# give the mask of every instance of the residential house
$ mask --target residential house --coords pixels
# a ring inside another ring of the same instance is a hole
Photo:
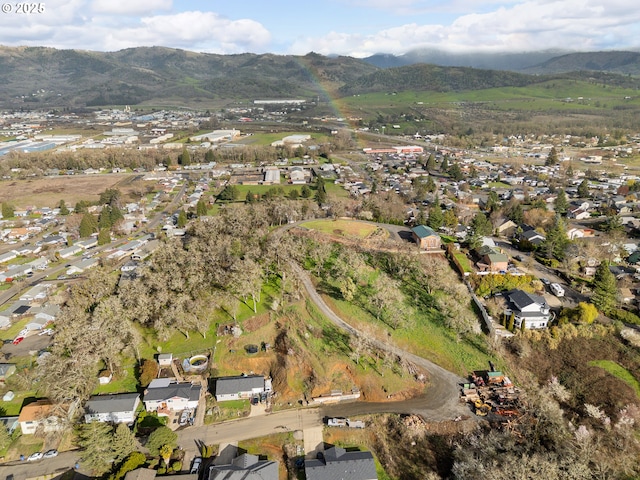
[[[83,250],[80,246],[76,245],[72,245],[72,246],[65,248],[62,249],[58,251],[58,255],[63,259],[69,258],[82,252]]]
[[[11,251],[10,251],[0,255],[0,263],[5,263],[17,258],[18,254],[18,252],[14,250],[13,250]]]
[[[65,273],[68,275],[72,275],[82,273],[91,268],[95,267],[99,265],[99,260],[96,258],[87,258],[68,268]]]
[[[305,460],[305,472],[307,480],[378,480],[374,459],[371,452],[353,451],[347,452],[344,448],[338,447],[332,447],[324,451],[322,458]]]
[[[411,229],[413,238],[420,248],[426,250],[433,250],[440,249],[441,245],[441,238],[434,230],[427,226],[422,225],[418,225]]]
[[[6,310],[4,311],[0,311],[0,328],[4,328],[10,326],[11,323],[12,313]]]
[[[157,379],[149,385],[145,391],[143,400],[146,410],[150,412],[156,412],[160,415],[168,416],[172,412],[176,412],[188,409],[195,410],[198,406],[202,385],[195,385],[191,383],[180,383],[174,382],[169,379]]]
[[[217,401],[226,401],[252,397],[271,390],[271,381],[260,375],[241,375],[243,376],[221,377],[215,379],[215,396]]]
[[[43,301],[48,297],[49,291],[53,288],[53,284],[47,283],[43,283],[35,286],[31,288],[22,294],[19,299],[20,301],[32,303],[32,302]]]
[[[546,239],[546,237],[540,233],[536,231],[533,227],[526,225],[522,225],[522,232],[519,237],[521,242],[523,241],[528,243],[534,246],[538,246],[544,243]]]
[[[477,263],[478,268],[482,271],[497,273],[503,273],[507,271],[509,261],[508,256],[503,253],[496,247],[491,247],[485,245],[476,250],[476,254],[481,259]]]
[[[91,237],[86,239],[80,240],[74,243],[74,245],[76,245],[86,250],[97,246],[98,244],[97,237]]]
[[[23,407],[19,416],[19,421],[21,429],[23,435],[35,434],[40,427],[45,433],[63,430],[64,424],[62,420],[55,412],[53,404],[48,399],[42,399]]]
[[[117,424],[118,423],[124,423],[130,425],[134,423],[137,409],[140,404],[140,395],[137,393],[126,393],[122,394],[97,395],[90,397],[86,405],[85,423],[90,423],[94,421]]]
[[[259,456],[245,453],[232,460],[231,464],[225,465],[214,465],[210,467],[208,480],[279,480],[279,464],[277,461],[261,460]]]
[[[515,233],[517,228],[517,224],[511,220],[507,220],[498,226],[496,230],[498,235],[504,237],[512,237]]]
[[[4,384],[7,378],[14,374],[16,370],[16,366],[15,364],[7,363],[0,363],[0,384]]]
[[[525,323],[524,328],[531,329],[539,329],[546,328],[552,317],[549,306],[543,297],[525,292],[517,289],[503,294],[506,301],[506,307],[504,313],[506,318],[514,317],[514,327],[518,329],[522,328],[522,323]]]

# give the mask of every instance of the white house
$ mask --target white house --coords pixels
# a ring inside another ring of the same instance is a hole
[[[546,328],[552,317],[549,306],[543,297],[525,292],[521,290],[513,290],[504,294],[505,299],[507,304],[504,313],[506,318],[514,317],[514,327],[517,329],[521,328],[524,321],[524,328],[531,329],[539,329]]]
[[[83,250],[80,246],[76,245],[72,245],[72,246],[62,249],[58,251],[59,256],[64,259],[69,258],[73,256],[82,252]]]
[[[90,423],[94,421],[111,423],[115,424],[117,423],[134,424],[137,409],[141,402],[139,393],[125,393],[121,394],[97,395],[90,398],[86,405],[85,423]]]
[[[35,434],[38,429],[42,428],[45,433],[59,431],[65,427],[61,417],[54,413],[53,405],[50,401],[46,400],[39,400],[23,407],[21,411],[18,419],[21,429],[23,435]]]
[[[153,381],[145,391],[143,400],[146,410],[150,412],[154,411],[161,415],[167,416],[172,412],[181,411],[187,409],[197,409],[201,390],[201,385],[196,385],[189,383],[178,383],[172,382],[168,379],[159,379],[160,381]]]
[[[263,375],[245,375],[243,376],[222,377],[216,378],[215,387],[215,396],[217,401],[226,401],[252,397],[271,390],[270,385],[270,380],[267,384]]]

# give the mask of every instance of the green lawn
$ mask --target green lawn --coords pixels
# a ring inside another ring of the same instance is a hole
[[[468,258],[464,253],[460,252],[457,252],[453,254],[453,255],[459,263],[462,268],[463,268],[464,272],[473,273],[473,270],[471,266],[470,262]]]
[[[302,226],[309,229],[319,231],[324,233],[341,235],[361,238],[365,238],[369,236],[379,228],[376,225],[369,223],[353,220],[315,220],[303,223]]]
[[[610,374],[621,380],[631,387],[640,399],[640,382],[626,369],[614,361],[608,360],[595,360],[588,363],[591,366],[595,366],[603,369]]]
[[[33,402],[37,396],[37,393],[34,391],[24,391],[18,392],[14,391],[15,395],[14,399],[9,402],[2,401],[2,396],[8,389],[2,391],[0,395],[0,408],[5,412],[0,414],[2,416],[17,416],[20,412],[27,399],[27,404]]]
[[[122,369],[122,371],[115,375],[111,382],[105,385],[101,385],[99,384],[93,392],[94,395],[117,393],[134,393],[138,391],[138,382],[136,376],[135,377],[134,365],[130,365]]]
[[[6,329],[0,330],[0,339],[4,340],[7,339],[14,339],[19,332],[24,329],[26,324],[30,321],[30,318],[24,318],[16,322]]]

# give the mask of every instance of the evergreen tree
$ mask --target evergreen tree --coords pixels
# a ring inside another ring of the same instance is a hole
[[[555,147],[552,147],[545,161],[545,166],[553,166],[557,164],[558,162],[558,156]]]
[[[426,163],[425,168],[427,171],[431,171],[435,169],[436,165],[435,158],[433,154],[430,154],[428,158]]]
[[[190,154],[186,147],[184,147],[182,152],[179,156],[178,159],[178,163],[182,165],[183,166],[187,166],[191,165],[191,159]]]
[[[209,163],[214,161],[214,154],[213,150],[209,149],[210,150],[207,150],[204,157],[206,162]]]
[[[80,214],[84,214],[88,213],[88,208],[90,205],[90,203],[84,200],[79,200],[76,204],[74,208],[74,212]]]
[[[153,431],[150,435],[146,444],[146,446],[154,457],[155,456],[159,455],[160,449],[163,445],[168,445],[174,448],[177,446],[177,434],[168,427],[162,426]]]
[[[437,190],[437,186],[433,178],[430,175],[427,181],[427,191],[431,193],[435,192]]]
[[[79,236],[82,238],[86,238],[92,235],[98,228],[98,224],[96,218],[92,214],[86,213],[83,216],[79,226]]]
[[[454,209],[449,209],[445,211],[443,220],[444,222],[444,226],[450,230],[452,230],[456,227],[458,223],[458,219]]]
[[[69,215],[70,212],[64,200],[65,199],[61,199],[58,206],[60,211],[60,215],[67,216],[65,215]]]
[[[110,219],[111,225],[112,227],[118,223],[119,221],[124,219],[124,217],[120,209],[117,205],[113,205],[110,210]]]
[[[508,215],[508,218],[518,225],[522,224],[524,220],[524,213],[521,202],[517,202],[510,211]]]
[[[326,191],[324,179],[321,178],[323,177],[318,177],[316,184],[317,189],[316,192],[315,198],[318,203],[319,204],[321,205],[327,202],[327,193]]]
[[[473,218],[471,224],[471,228],[473,232],[482,237],[491,235],[493,229],[491,223],[485,214],[479,211]]]
[[[291,189],[288,195],[288,198],[292,200],[297,200],[299,197],[299,193],[297,189]]]
[[[603,230],[609,233],[621,233],[625,231],[625,228],[619,215],[615,214],[617,215],[612,215],[607,218],[603,226]]]
[[[185,210],[181,210],[178,216],[177,222],[177,226],[180,228],[184,228],[187,224],[188,220]]]
[[[112,448],[114,455],[114,463],[118,464],[121,462],[137,449],[137,442],[135,436],[126,424],[120,423],[116,426],[112,444]]]
[[[303,185],[301,189],[301,194],[302,198],[310,198],[312,194],[311,190],[307,185]]]
[[[13,205],[10,203],[4,202],[3,201],[1,210],[2,212],[2,216],[4,219],[13,218],[15,214],[15,209]]]
[[[493,213],[495,211],[500,208],[500,201],[498,196],[496,192],[491,190],[488,196],[486,205],[486,209],[489,213]]]
[[[461,170],[460,167],[457,162],[452,164],[450,168],[448,169],[448,173],[451,178],[456,181],[461,181],[464,177],[464,175]]]
[[[569,204],[565,193],[563,189],[559,189],[556,198],[554,202],[554,208],[557,215],[566,216],[569,206]]]
[[[111,208],[109,205],[105,205],[102,209],[98,217],[98,227],[101,229],[110,229],[113,225],[111,221]]]
[[[606,314],[616,307],[618,291],[615,277],[610,271],[608,262],[602,262],[597,269],[594,277],[593,286],[593,294],[591,298],[592,303],[601,311]]]
[[[448,157],[449,156],[445,155],[441,164],[440,169],[443,172],[447,172],[449,168],[449,164]]]
[[[207,214],[207,207],[206,203],[203,199],[199,199],[196,205],[196,215],[199,217],[206,216]]]
[[[239,192],[238,188],[234,185],[227,185],[220,193],[217,198],[223,201],[234,201],[238,198]]]
[[[558,215],[556,215],[554,223],[547,233],[544,245],[546,251],[546,255],[548,259],[555,258],[558,260],[564,260],[566,253],[566,249],[570,242],[567,235],[566,222]]]
[[[429,211],[429,215],[427,221],[427,225],[431,228],[437,231],[443,224],[444,218],[442,210],[440,205],[440,201],[438,196],[436,196],[434,203]]]
[[[587,179],[584,179],[579,185],[577,191],[579,197],[582,198],[587,198],[590,196],[589,189],[589,183]]]
[[[109,244],[111,241],[110,230],[107,228],[101,228],[98,235],[97,241],[99,246]]]

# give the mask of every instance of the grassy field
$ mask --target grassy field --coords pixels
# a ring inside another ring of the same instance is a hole
[[[327,295],[322,296],[334,311],[346,321],[355,327],[369,332],[378,338],[389,338],[400,347],[434,362],[464,377],[473,370],[486,368],[489,360],[496,362],[495,358],[489,353],[482,335],[459,338],[452,330],[448,329],[432,318],[429,312],[416,311],[408,323],[409,327],[392,330],[365,310],[356,305]]]
[[[302,223],[302,226],[311,230],[315,230],[324,233],[351,237],[366,238],[376,231],[378,228],[376,225],[364,222],[349,220],[339,220],[316,220]]]
[[[608,360],[597,360],[589,362],[589,366],[595,366],[603,369],[610,374],[621,380],[633,389],[638,397],[640,399],[640,382],[626,369],[614,361]]]
[[[25,180],[8,180],[0,182],[0,203],[10,201],[15,207],[19,209],[29,205],[56,207],[61,199],[65,200],[67,206],[74,206],[79,200],[98,201],[100,193],[109,188],[118,188],[126,195],[135,187],[130,184],[124,185],[130,177],[119,174],[106,174],[104,175],[82,175],[34,178]]]

